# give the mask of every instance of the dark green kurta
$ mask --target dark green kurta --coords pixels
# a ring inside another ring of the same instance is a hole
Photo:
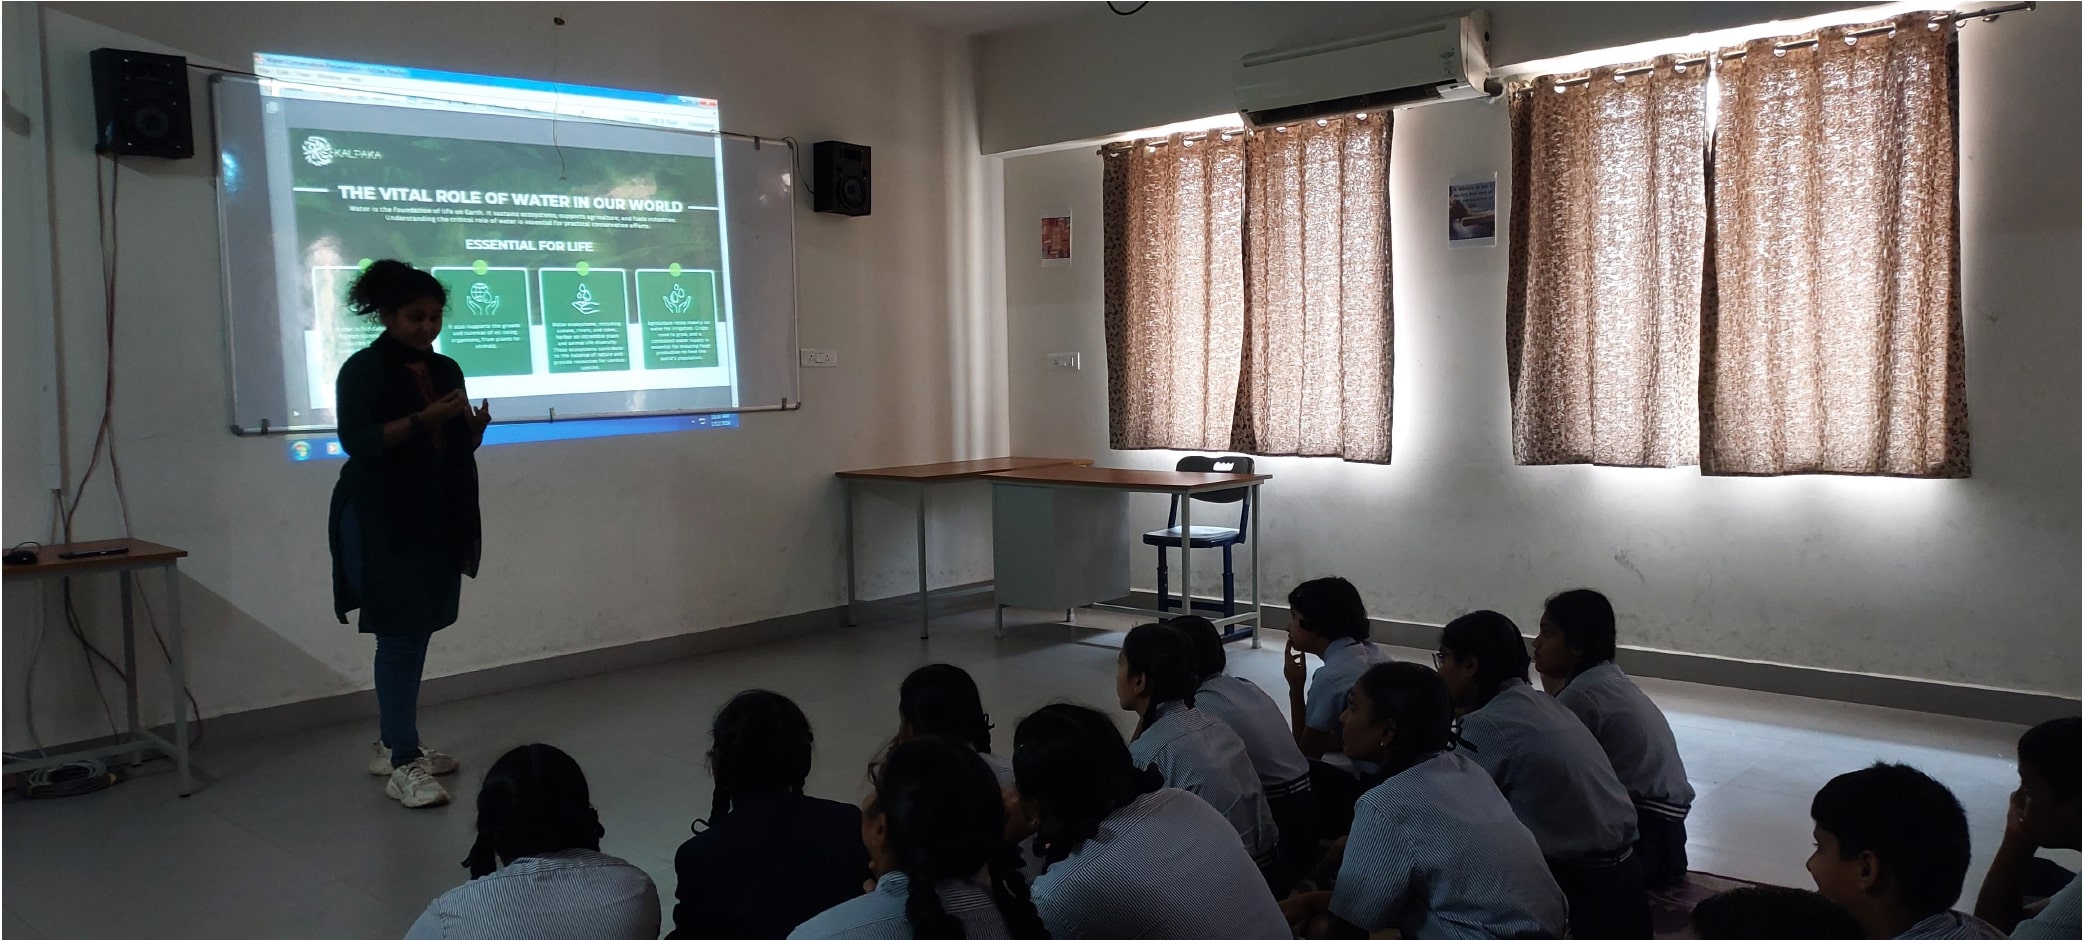
[[[385,335],[349,358],[338,375],[336,402],[340,441],[349,456],[332,497],[329,521],[336,613],[344,624],[349,612],[360,608],[359,631],[383,635],[427,635],[456,621],[462,575],[476,576],[482,547],[474,453],[479,441],[467,413],[445,423],[438,432],[427,428],[386,449],[382,426],[420,411],[430,403],[407,364],[424,361],[435,399],[465,385],[460,365],[446,356],[411,349]],[[360,546],[351,559],[343,551],[342,524],[350,513]],[[348,578],[348,564],[359,563],[360,589]]]

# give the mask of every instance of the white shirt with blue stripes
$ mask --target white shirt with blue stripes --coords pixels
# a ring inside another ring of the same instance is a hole
[[[907,876],[900,872],[889,872],[878,879],[874,892],[842,903],[799,925],[789,936],[789,940],[910,940],[915,935],[906,912],[911,888]],[[948,880],[937,887],[941,909],[961,922],[967,940],[1010,940],[1011,935],[989,891],[979,884]]]
[[[570,850],[520,858],[505,867],[452,889],[434,900],[407,932],[406,940],[546,940],[580,936],[610,940],[654,940],[659,936],[662,914],[656,887],[642,870],[618,858],[587,850]]]
[[[1608,661],[1586,670],[1571,680],[1554,698],[1583,722],[1605,752],[1618,778],[1641,810],[1681,820],[1688,814],[1695,793],[1687,777],[1671,726],[1663,713],[1615,663]]]
[[[1638,835],[1635,808],[1599,744],[1576,716],[1547,694],[1517,679],[1508,680],[1490,701],[1463,717],[1459,736],[1468,743],[1467,756],[1485,769],[1550,860],[1573,861],[1617,856],[1631,850]]]
[[[1153,720],[1128,747],[1136,767],[1154,766],[1162,773],[1166,786],[1186,790],[1202,798],[1230,822],[1249,854],[1256,860],[1271,861],[1279,843],[1278,828],[1243,741],[1224,722],[1181,702],[1167,702],[1152,707]]]
[[[1095,835],[1034,880],[1032,895],[1053,940],[1169,940],[1173,938],[1225,938],[1229,940],[1288,940],[1292,934],[1261,874],[1224,818],[1194,794],[1168,788],[1144,795],[1107,817]]]
[[[1263,788],[1271,799],[1276,793],[1292,792],[1308,788],[1309,764],[1294,740],[1289,722],[1271,696],[1249,680],[1224,674],[1216,674],[1203,681],[1195,696],[1195,707],[1226,724],[1241,740]]]
[[[1482,768],[1458,752],[1441,752],[1387,778],[1360,797],[1332,897],[1330,912],[1347,922],[1372,932],[1395,927],[1406,937],[1482,940],[1540,932],[1563,937],[1567,920],[1565,900],[1535,840]]]

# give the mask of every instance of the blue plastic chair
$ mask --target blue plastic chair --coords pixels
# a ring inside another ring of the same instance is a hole
[[[1145,533],[1143,542],[1158,548],[1158,600],[1160,612],[1180,607],[1220,612],[1225,617],[1235,616],[1237,609],[1233,549],[1248,537],[1253,488],[1243,487],[1191,497],[1207,503],[1242,503],[1236,527],[1195,525],[1184,542],[1179,527],[1180,497],[1172,498],[1166,529]],[[1168,550],[1174,548],[1185,550],[1221,548],[1223,555],[1223,600],[1219,603],[1191,600],[1191,585],[1183,586],[1182,597],[1188,602],[1175,601],[1169,594]],[[1178,462],[1175,470],[1183,472],[1251,473],[1254,465],[1252,458],[1244,456],[1187,456]]]

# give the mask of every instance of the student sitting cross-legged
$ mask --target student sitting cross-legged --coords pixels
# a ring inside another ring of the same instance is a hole
[[[901,683],[899,694],[899,728],[893,744],[928,736],[947,738],[967,746],[980,756],[1003,787],[1012,786],[1011,760],[992,751],[991,734],[993,727],[982,705],[980,692],[974,680],[965,670],[951,664],[937,663],[916,668]]]
[[[965,743],[925,736],[898,744],[871,772],[873,792],[864,805],[862,837],[877,879],[873,892],[837,905],[804,923],[790,935],[791,940],[912,940],[916,938],[966,938],[970,940],[1048,940],[1049,936],[1029,896],[1013,847],[1003,840],[1005,817],[1000,788],[987,765]]]
[[[1187,639],[1194,654],[1194,667],[1201,680],[1194,698],[1196,708],[1225,723],[1242,740],[1277,826],[1282,864],[1290,877],[1306,874],[1316,862],[1315,820],[1308,762],[1293,739],[1289,722],[1273,699],[1250,680],[1225,674],[1227,659],[1224,644],[1213,622],[1199,616],[1183,616],[1167,622]]]
[[[2080,937],[2079,878],[2053,863],[2036,857],[2038,849],[2080,849],[2080,811],[2080,734],[2084,726],[2076,716],[2046,721],[2025,733],[2017,744],[2019,787],[2012,796],[2005,834],[1977,898],[1976,914],[1999,929],[2010,929],[2013,940],[2048,940]],[[2035,890],[2029,886],[2036,868],[2067,879]],[[2029,917],[2022,900],[2028,897],[2049,897],[2044,907]]]
[[[1965,814],[1959,802],[1945,786],[1913,768],[1899,764],[1881,763],[1834,778],[1812,800],[1815,848],[1806,865],[1820,893],[1852,912],[1870,940],[1993,940],[2005,935],[1977,918],[1950,910],[1961,895],[1970,859],[1970,840]]]
[[[1279,832],[1242,740],[1228,725],[1195,707],[1200,677],[1195,669],[1191,646],[1181,632],[1163,624],[1145,624],[1128,632],[1117,661],[1116,692],[1120,707],[1139,714],[1138,730],[1128,748],[1135,766],[1157,768],[1168,787],[1186,790],[1205,800],[1231,823],[1241,842],[1277,893],[1286,892],[1278,854]]]
[[[1682,885],[1687,869],[1685,820],[1694,796],[1668,720],[1646,694],[1613,662],[1617,647],[1615,615],[1608,598],[1593,590],[1573,590],[1556,595],[1547,601],[1533,645],[1533,665],[1543,677],[1564,683],[1554,698],[1581,720],[1597,740],[1635,805],[1638,834],[1636,849],[1649,890],[1665,890]]]
[[[1653,933],[1640,864],[1633,852],[1637,833],[1634,806],[1599,744],[1580,720],[1551,696],[1527,684],[1529,660],[1524,638],[1510,619],[1495,611],[1479,611],[1453,620],[1443,629],[1439,652],[1440,673],[1456,706],[1465,711],[1460,732],[1471,758],[1489,773],[1519,818],[1533,834],[1569,904],[1571,934],[1585,940],[1647,940]]]
[[[1342,754],[1338,720],[1353,682],[1371,666],[1391,660],[1387,652],[1369,641],[1370,621],[1357,588],[1344,578],[1330,577],[1303,582],[1289,593],[1291,621],[1284,661],[1284,678],[1288,687],[1293,736],[1304,756],[1310,760],[1318,838],[1344,836],[1351,821],[1353,803],[1380,769],[1364,762],[1354,762]],[[1318,656],[1323,663],[1309,678],[1305,693],[1306,654]]]
[[[696,823],[695,834],[678,849],[675,862],[678,886],[672,940],[712,939],[780,940],[809,917],[860,894],[869,869],[859,809],[850,804],[808,797],[802,792],[812,764],[812,730],[802,711],[790,699],[768,690],[740,692],[715,717],[708,760],[715,785],[709,817]]]
[[[652,940],[660,926],[658,893],[643,870],[599,851],[604,831],[590,802],[586,778],[576,762],[561,750],[544,744],[530,744],[509,751],[488,770],[477,800],[477,839],[464,863],[473,880],[438,897],[409,929],[406,940],[545,940],[579,936],[616,940]]]
[[[1053,940],[1096,938],[1225,938],[1229,940],[1285,940],[1291,935],[1278,907],[1232,825],[1202,799],[1183,790],[1165,788],[1159,772],[1135,767],[1118,728],[1102,713],[1076,705],[1054,703],[1023,719],[1016,728],[1014,758],[1021,819],[1032,825],[1048,867],[1033,883],[1033,898]]]
[[[1308,929],[1322,913],[1330,916],[1308,932],[1310,936],[1363,938],[1373,931],[1396,927],[1407,938],[1563,937],[1568,918],[1564,896],[1546,865],[1539,846],[1483,768],[1452,748],[1453,713],[1445,685],[1436,672],[1413,663],[1375,665],[1352,688],[1342,722],[1345,753],[1379,763],[1388,776],[1360,798],[1333,890],[1296,894],[1281,905],[1292,925]]]

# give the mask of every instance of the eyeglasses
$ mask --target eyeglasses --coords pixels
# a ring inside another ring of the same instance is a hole
[[[1441,652],[1435,652],[1432,656],[1433,663],[1437,672],[1444,668],[1444,662],[1445,654]]]

